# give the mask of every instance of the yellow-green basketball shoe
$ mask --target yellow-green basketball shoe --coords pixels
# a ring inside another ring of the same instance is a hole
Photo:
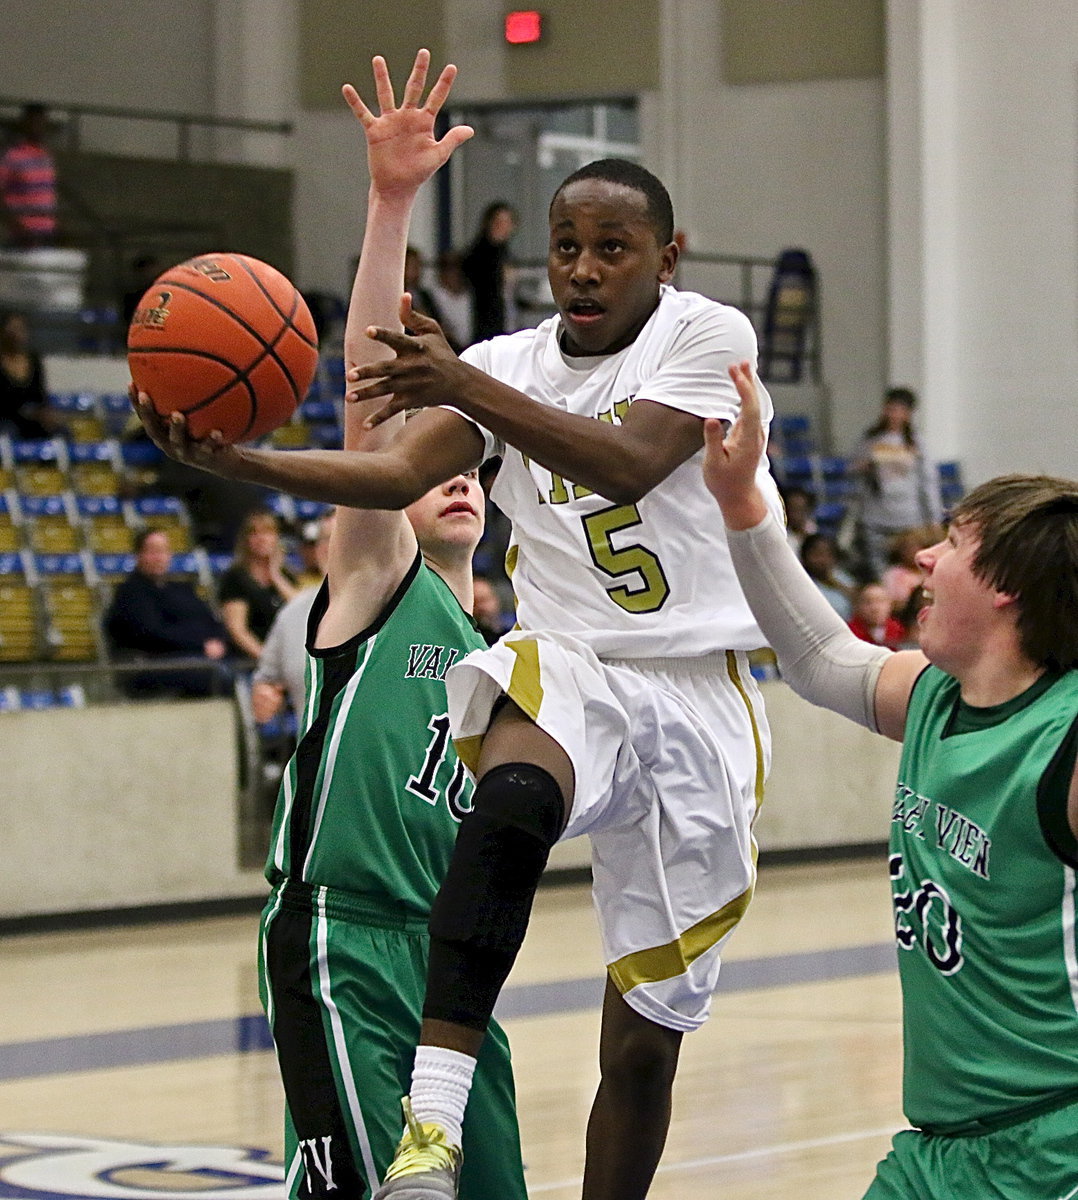
[[[413,1114],[409,1098],[404,1096],[402,1102],[407,1128],[399,1144],[393,1161],[386,1172],[385,1181],[371,1200],[456,1200],[462,1154],[460,1148],[450,1144],[442,1127],[434,1123],[420,1125]]]

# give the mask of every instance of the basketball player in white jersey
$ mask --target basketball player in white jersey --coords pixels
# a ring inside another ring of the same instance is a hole
[[[705,418],[733,421],[740,402],[727,368],[757,355],[753,327],[737,310],[668,286],[677,261],[670,198],[658,179],[634,163],[604,159],[569,176],[551,202],[548,272],[559,314],[536,329],[499,337],[454,356],[436,323],[400,306],[405,334],[382,328],[367,331],[396,357],[350,371],[351,400],[387,399],[374,423],[406,408],[425,408],[385,450],[276,452],[188,440],[182,418],[173,418],[166,444],[172,454],[207,469],[349,507],[404,507],[434,484],[499,452],[504,458],[493,497],[515,524],[509,559],[521,628],[451,669],[446,684],[458,750],[479,779],[473,805],[431,917],[431,966],[405,1136],[379,1196],[417,1200],[455,1196],[462,1118],[476,1056],[497,996],[522,941],[535,891],[551,846],[560,837],[591,834],[595,895],[608,969],[600,1052],[602,1079],[588,1126],[584,1200],[632,1200],[646,1195],[665,1140],[681,1036],[707,1019],[723,941],[741,918],[755,886],[755,849],[751,830],[770,756],[768,726],[744,653],[763,642],[736,583],[700,469]],[[428,58],[420,52],[401,107],[417,110]],[[393,205],[381,202],[368,210],[367,239],[393,218]],[[395,105],[385,64],[374,60],[381,112]],[[761,453],[758,482],[777,514],[781,506]],[[368,132],[377,119],[357,97],[349,101]]]

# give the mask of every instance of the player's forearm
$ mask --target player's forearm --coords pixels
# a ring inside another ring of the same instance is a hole
[[[878,731],[875,697],[880,670],[892,652],[858,639],[832,609],[796,559],[779,524],[768,512],[755,526],[727,530],[731,558],[747,602],[767,642],[776,653],[780,670],[791,687],[810,702],[837,712],[874,731]]]
[[[419,497],[439,479],[429,483],[417,472],[410,471],[406,465],[384,453],[346,450],[314,450],[280,451],[239,447],[230,458],[229,477],[314,501],[357,508],[402,509]]]
[[[473,367],[462,364],[468,374],[462,378],[465,386],[449,402],[531,459],[564,479],[587,488],[616,503],[635,503],[665,475],[654,469],[660,456],[655,446],[648,448],[621,426],[566,412],[541,404]]]
[[[399,308],[403,285],[406,248],[415,193],[383,197],[372,188],[370,192],[364,236],[350,298],[344,337],[344,356],[347,367],[392,357],[391,350],[365,336],[370,325],[400,329]]]
[[[345,369],[391,358],[393,353],[382,344],[368,337],[366,331],[372,325],[394,329],[401,329],[399,314],[403,285],[407,244],[415,192],[382,197],[372,186],[370,191],[364,237],[349,303],[344,340]],[[376,450],[390,441],[400,431],[401,417],[373,430],[365,428],[364,422],[375,404],[346,403],[344,407],[344,446],[348,449]]]
[[[732,498],[717,498],[727,530],[741,531],[750,529],[760,524],[770,512],[762,492],[758,486],[753,485],[742,495]]]

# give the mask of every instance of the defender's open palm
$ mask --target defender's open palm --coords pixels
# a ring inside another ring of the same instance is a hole
[[[417,54],[398,108],[385,59],[378,55],[372,60],[379,111],[377,116],[368,108],[351,84],[342,87],[344,98],[363,127],[367,142],[369,168],[373,188],[383,195],[413,191],[437,172],[457,147],[472,136],[473,130],[467,126],[454,126],[439,141],[434,134],[435,120],[449,93],[456,74],[456,66],[446,65],[422,104],[430,60],[430,53],[422,48]]]
[[[727,524],[732,528],[747,528],[757,523],[767,512],[766,504],[756,484],[756,474],[765,445],[765,438],[757,389],[750,364],[744,362],[730,366],[729,372],[741,400],[739,415],[729,430],[724,432],[723,423],[715,418],[705,421],[705,440],[706,448],[703,470],[705,484],[720,506]]]

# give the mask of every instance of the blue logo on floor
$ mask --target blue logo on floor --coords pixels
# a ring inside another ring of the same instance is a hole
[[[281,1200],[286,1197],[284,1167],[271,1159],[268,1151],[241,1147],[174,1145],[48,1134],[0,1133],[0,1198],[7,1200],[181,1200]]]

